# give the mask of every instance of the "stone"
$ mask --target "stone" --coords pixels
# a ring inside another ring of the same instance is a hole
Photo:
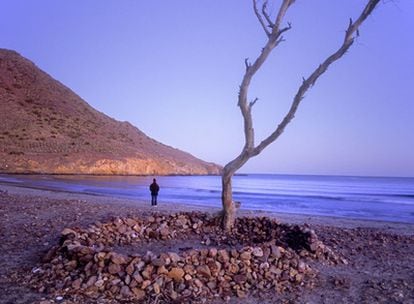
[[[82,283],[80,279],[75,279],[77,280],[73,281],[71,285],[73,289],[78,290],[76,289],[80,289],[81,285],[81,283]]]
[[[196,287],[197,286],[199,288],[200,288],[204,285],[203,284],[199,279],[194,279],[193,281]]]
[[[144,269],[145,265],[146,265],[144,261],[139,261],[139,262],[135,264],[135,269],[139,271],[142,271]]]
[[[101,287],[105,284],[104,280],[100,279],[98,280],[94,283],[94,287],[95,286],[99,288]]]
[[[171,260],[172,263],[176,263],[182,260],[180,256],[177,253],[173,252],[169,252],[168,255]]]
[[[118,232],[121,234],[123,234],[127,231],[128,227],[126,225],[122,225],[118,228]]]
[[[217,287],[217,283],[214,281],[209,281],[207,284],[208,288],[212,291],[216,289]]]
[[[121,254],[116,253],[112,253],[111,260],[114,263],[119,265],[126,264],[128,260],[129,259],[125,256]]]
[[[178,293],[176,291],[172,290],[171,289],[170,294],[171,299],[175,301],[178,297]]]
[[[145,255],[143,256],[143,260],[148,263],[149,263],[153,260],[157,258],[157,256],[151,251],[147,251]]]
[[[125,297],[127,297],[131,296],[131,291],[128,286],[123,286],[120,291],[120,294]]]
[[[53,246],[42,259],[42,262],[47,263],[52,261],[52,260],[56,255],[57,251],[59,247],[60,246]]]
[[[196,271],[193,265],[187,264],[183,267],[184,272],[188,274],[193,275],[197,272]]]
[[[210,279],[211,275],[211,273],[210,268],[206,265],[201,265],[196,268],[197,273],[201,275],[201,276],[207,278],[205,279]]]
[[[146,296],[146,295],[145,291],[139,288],[134,288],[133,287],[132,292],[134,296],[137,300],[141,300],[145,298]]]
[[[216,257],[218,252],[217,248],[213,248],[215,247],[209,249],[209,256],[213,258],[214,258]]]
[[[291,277],[295,277],[298,273],[296,269],[292,268],[290,268],[289,273],[290,278]]]
[[[158,267],[157,272],[157,274],[161,275],[162,274],[167,274],[168,272],[168,271],[165,266],[160,266],[162,267]]]
[[[117,285],[113,285],[109,288],[110,294],[111,292],[114,296],[116,294],[117,296],[120,291],[120,287],[116,286]]]
[[[69,262],[65,263],[65,269],[69,271],[71,271],[75,269],[76,269],[76,268],[78,264],[79,263],[75,260],[70,260],[72,261],[67,261]]]
[[[75,237],[79,236],[78,235],[78,233],[72,229],[68,228],[65,228],[61,233],[62,236],[69,236],[71,234]]]
[[[239,270],[240,269],[238,265],[234,263],[233,263],[229,265],[228,266],[227,270],[231,273],[234,274],[238,272]]]
[[[161,229],[160,230],[160,235],[164,238],[168,237],[170,234],[170,232],[168,228],[166,227]]]
[[[131,276],[130,275],[126,275],[125,279],[124,280],[125,284],[128,285],[131,283]]]
[[[228,251],[224,249],[220,249],[222,250],[218,250],[218,260],[223,263],[227,263],[230,259]]]
[[[128,284],[130,288],[130,289],[134,288],[138,286],[138,282],[134,280],[130,280],[132,281]]]
[[[301,272],[302,273],[306,271],[306,266],[305,262],[301,261],[299,261],[298,266],[298,272]]]
[[[240,274],[236,274],[238,275],[234,275],[233,279],[236,283],[240,285],[241,284],[247,281],[247,279],[246,275]]]
[[[138,270],[134,272],[132,276],[132,277],[136,282],[141,283],[144,281],[143,277],[141,275]]]
[[[126,267],[125,271],[130,275],[131,275],[135,272],[134,271],[135,268],[133,263],[131,263]]]
[[[263,254],[263,249],[260,247],[254,247],[252,251],[253,256],[258,257],[263,257],[264,253]]]
[[[192,276],[190,274],[186,274],[184,277],[185,280],[188,281],[192,280]]]
[[[251,253],[247,251],[245,251],[240,254],[240,259],[243,260],[250,260],[251,258]]]
[[[295,278],[295,282],[297,283],[301,283],[303,280],[303,275],[301,274],[296,274]]]
[[[274,258],[278,258],[277,259],[281,257],[281,254],[280,247],[273,244],[271,246],[271,254]]]
[[[97,276],[90,276],[86,283],[87,288],[88,287],[92,286],[96,283],[97,279]]]
[[[184,270],[182,268],[174,267],[166,274],[172,279],[177,282],[180,282],[182,279],[184,275]]]
[[[155,266],[160,267],[165,265],[165,260],[162,258],[157,258],[153,260],[152,259],[152,264]]]
[[[153,289],[155,293],[155,294],[159,294],[161,292],[160,287],[160,285],[159,284],[155,282],[153,285]]]
[[[96,254],[96,258],[99,260],[104,260],[107,254],[106,252],[99,252]]]
[[[137,221],[131,218],[127,218],[126,220],[125,218],[125,222],[128,226],[132,227],[137,224]]]
[[[143,282],[141,286],[141,290],[142,288],[143,290],[147,288],[147,287],[151,285],[151,281],[150,280],[147,280],[143,281]]]
[[[317,248],[318,250],[318,244],[319,246],[318,242],[314,242],[310,244],[309,247],[311,252],[316,252]]]
[[[236,290],[237,297],[241,298],[245,298],[246,297],[246,293],[243,291],[239,289]]]
[[[142,271],[141,275],[146,279],[151,279],[154,268],[155,267],[151,265],[147,265],[143,271]]]
[[[219,273],[222,267],[221,263],[215,260],[213,261],[209,261],[207,264],[207,265],[210,269],[212,277],[213,276],[217,276]]]
[[[121,272],[122,269],[120,265],[118,264],[111,263],[108,267],[108,272],[111,274],[116,274],[120,272]]]

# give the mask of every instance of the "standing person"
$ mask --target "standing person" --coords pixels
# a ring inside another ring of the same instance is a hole
[[[156,179],[154,178],[152,183],[149,188],[151,193],[151,205],[153,206],[157,206],[157,198],[159,190],[160,189],[158,184],[156,183]]]

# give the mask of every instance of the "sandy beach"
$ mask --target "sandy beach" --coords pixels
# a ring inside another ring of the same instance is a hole
[[[294,292],[259,296],[251,295],[243,299],[231,298],[229,303],[414,303],[414,224],[353,220],[349,219],[259,212],[239,210],[239,216],[265,216],[274,218],[283,223],[303,225],[308,224],[323,242],[333,250],[348,260],[347,265],[328,266],[315,260],[313,267],[317,269],[318,274],[313,288],[298,287]],[[0,212],[2,220],[0,226],[0,245],[2,256],[0,264],[0,303],[95,303],[91,299],[65,297],[61,299],[57,295],[40,292],[25,284],[26,279],[33,269],[41,263],[41,259],[51,247],[57,244],[62,230],[67,227],[85,227],[97,221],[104,222],[116,217],[137,217],[147,215],[153,212],[164,213],[183,211],[192,211],[189,206],[166,203],[162,203],[154,210],[149,203],[115,198],[38,190],[0,184]],[[220,211],[198,207],[196,211],[203,211],[212,213]],[[110,303],[122,303],[114,300]]]

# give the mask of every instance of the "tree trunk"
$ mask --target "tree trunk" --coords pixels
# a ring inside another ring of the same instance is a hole
[[[230,232],[234,225],[236,214],[236,208],[233,200],[232,193],[232,178],[235,173],[246,163],[251,156],[246,152],[245,148],[240,155],[232,161],[227,164],[223,169],[222,178],[222,204],[223,208],[222,219],[222,226],[225,231]]]
[[[228,172],[224,172],[222,176],[222,204],[223,208],[222,221],[222,225],[225,231],[230,231],[234,224],[235,220],[235,214],[236,212],[234,203],[232,197],[232,177],[234,173]]]

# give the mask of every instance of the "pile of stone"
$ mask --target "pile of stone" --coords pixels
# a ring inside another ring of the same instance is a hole
[[[306,227],[283,225],[274,220],[266,218],[238,218],[233,233],[226,234],[220,229],[218,219],[203,213],[182,213],[173,215],[154,214],[145,218],[118,218],[107,223],[96,223],[85,229],[77,228],[67,228],[63,230],[60,242],[47,253],[41,266],[33,270],[32,284],[41,291],[75,294],[80,294],[95,298],[102,296],[115,299],[146,300],[156,297],[169,302],[181,302],[218,297],[225,298],[233,296],[244,297],[250,293],[273,290],[281,293],[295,285],[304,285],[316,274],[307,263],[307,259],[317,258],[328,263],[340,263],[341,259],[319,240],[314,232]],[[142,249],[152,249],[151,245],[172,240],[177,243],[189,239],[195,240],[195,246],[172,251],[154,253],[154,250],[142,253]],[[126,253],[135,248],[137,253]]]

